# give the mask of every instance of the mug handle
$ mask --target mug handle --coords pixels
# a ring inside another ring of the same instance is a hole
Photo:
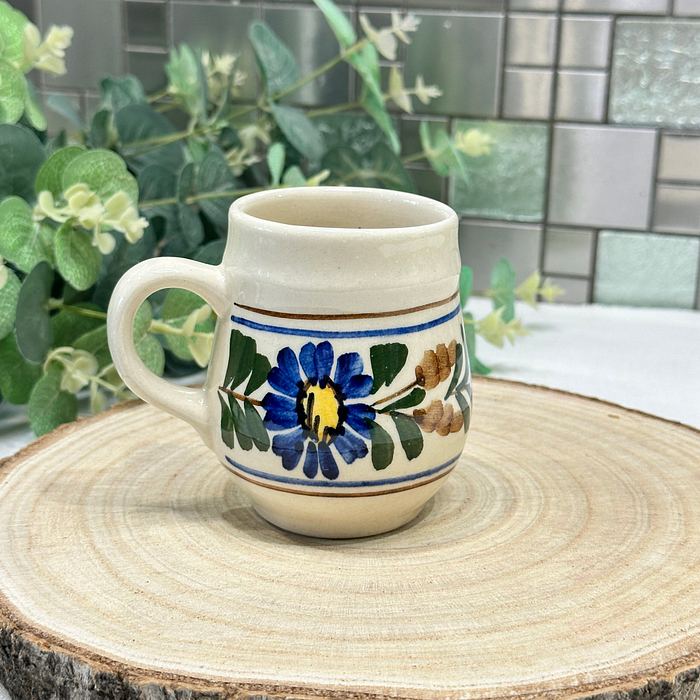
[[[211,443],[211,427],[205,392],[201,389],[179,386],[157,376],[147,368],[137,354],[133,339],[133,322],[138,309],[145,299],[154,292],[167,288],[181,288],[199,295],[210,305],[220,319],[228,312],[227,283],[223,265],[213,266],[181,258],[164,257],[144,261],[131,268],[123,275],[113,291],[108,310],[107,323],[109,348],[116,368],[123,380],[132,391],[145,401],[193,425],[207,444]]]

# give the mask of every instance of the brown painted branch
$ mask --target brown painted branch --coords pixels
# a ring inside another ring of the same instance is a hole
[[[262,406],[262,401],[247,396],[226,388],[219,386],[219,390],[223,392],[232,396],[241,401],[248,400],[252,405]]]
[[[417,379],[412,382],[406,386],[391,394],[383,398],[378,400],[371,404],[373,407],[379,405],[397,397],[411,389],[419,384],[419,380]]]

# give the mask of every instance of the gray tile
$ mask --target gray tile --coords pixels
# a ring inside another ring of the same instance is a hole
[[[337,41],[322,13],[314,8],[276,8],[265,10],[264,20],[290,49],[297,59],[301,75],[306,75],[337,55],[338,51]],[[343,62],[289,97],[295,103],[307,106],[348,102],[349,66]]]
[[[562,17],[559,62],[559,67],[590,68],[606,68],[608,63],[612,30],[612,18],[607,16],[588,16],[584,17],[575,15]]]
[[[700,188],[675,185],[658,185],[657,187],[652,228],[657,231],[679,233],[700,234]]]
[[[406,0],[406,4],[408,8],[433,9],[453,9],[463,11],[472,11],[476,10],[493,12],[504,10],[506,4],[505,0]],[[396,4],[401,5],[403,4],[400,0],[397,2],[377,2],[377,4]]]
[[[632,124],[663,124],[686,127],[700,125],[700,21],[676,19],[620,19],[616,26],[610,92],[609,118],[612,122]]]
[[[35,7],[34,0],[10,0],[9,4],[14,8],[18,10],[24,14],[29,20],[35,23],[38,21],[35,15]]]
[[[632,228],[646,228],[652,183],[655,145],[655,134],[654,130],[599,126],[556,125],[554,129],[549,216],[551,223]]]
[[[603,72],[590,72],[567,70],[561,70],[558,75],[555,119],[570,121],[599,122],[604,121],[605,115],[607,88],[607,74]]]
[[[504,19],[498,16],[484,14],[464,16],[421,14],[421,25],[419,31],[414,34],[407,54],[406,65],[406,82],[412,84],[417,74],[422,74],[427,84],[437,83],[444,92],[443,96],[420,109],[428,113],[483,116],[495,116],[497,112],[498,85],[499,81],[502,34]]]
[[[507,68],[504,72],[504,78],[503,117],[510,118],[546,119],[550,116],[552,83],[553,77],[552,70],[523,68]]]
[[[141,52],[127,51],[127,66],[128,72],[138,77],[142,84],[146,93],[153,93],[162,89],[167,85],[167,78],[165,74],[165,65],[168,60],[168,54],[163,53]]]
[[[444,201],[443,195],[445,191],[444,184],[444,178],[440,177],[431,169],[410,169],[410,173],[419,194],[439,201]]]
[[[588,303],[589,299],[591,283],[589,280],[585,280],[558,276],[549,276],[548,274],[547,278],[549,282],[560,287],[564,290],[564,294],[555,298],[552,303],[577,304],[583,304]]]
[[[659,235],[617,231],[601,231],[599,235],[594,291],[594,301],[602,303],[644,306],[690,308],[694,307],[700,250],[700,239],[685,236]]]
[[[66,52],[67,74],[60,76],[45,74],[46,85],[77,88],[97,88],[101,79],[106,75],[118,75],[123,72],[122,67],[121,29],[122,23],[121,4],[119,0],[42,0],[41,22],[44,31],[52,25],[68,25],[73,28],[74,34],[71,46]],[[99,27],[105,30],[96,35]]]
[[[166,8],[165,4],[149,2],[126,2],[126,42],[132,45],[143,46],[156,46],[163,47],[167,46],[166,25]]]
[[[674,5],[674,14],[680,16],[685,16],[700,17],[700,0],[675,0]]]
[[[209,50],[215,54],[229,53],[240,55],[236,66],[249,76],[240,94],[243,99],[255,98],[257,91],[256,69],[253,52],[247,37],[248,24],[257,17],[256,8],[248,6],[236,6],[220,4],[176,3],[172,5],[175,44],[187,43],[194,48]]]
[[[555,55],[557,19],[555,15],[535,14],[522,14],[514,13],[508,15],[508,26],[506,60],[507,64],[539,66],[549,66],[553,64]]]
[[[566,12],[612,12],[628,14],[636,13],[645,14],[666,14],[668,5],[668,0],[563,0],[563,10]]]
[[[664,180],[674,180],[700,182],[700,136],[692,136],[669,134],[663,134],[661,140],[661,149],[659,163],[658,178]]]
[[[518,282],[523,280],[538,268],[541,233],[541,227],[532,225],[512,224],[467,220],[460,223],[459,236],[459,246],[463,264],[471,267],[473,271],[473,289],[484,290],[490,286],[490,275],[493,268],[503,257],[508,258],[516,273]]]
[[[554,273],[576,275],[589,275],[592,268],[594,231],[589,229],[576,229],[551,227],[546,230],[545,243],[544,270],[547,275]]]
[[[553,11],[557,10],[558,4],[558,0],[509,0],[509,9],[512,11]]]

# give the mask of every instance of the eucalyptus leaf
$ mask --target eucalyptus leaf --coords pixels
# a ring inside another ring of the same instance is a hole
[[[362,105],[367,112],[375,121],[388,137],[392,149],[395,154],[399,153],[401,149],[401,144],[396,131],[393,120],[386,109],[385,103],[384,99],[372,91],[365,90],[362,97]]]
[[[178,225],[174,220],[176,216],[176,210],[173,204],[149,206],[145,206],[145,203],[159,200],[176,198],[178,185],[178,177],[173,171],[161,164],[152,164],[147,166],[140,172],[137,180],[139,195],[141,202],[140,208],[143,214],[149,218],[159,215],[164,217],[166,221],[173,220],[173,225]]]
[[[282,181],[283,184],[290,187],[295,187],[304,186],[307,182],[302,170],[298,166],[294,165],[287,169],[284,174]]]
[[[213,194],[230,192],[241,188],[241,184],[234,175],[227,163],[223,152],[217,146],[211,146],[199,167],[196,178],[196,188],[199,193]],[[199,203],[202,210],[214,224],[223,228],[228,227],[228,210],[235,197],[231,196],[224,196],[210,199],[202,199]]]
[[[127,75],[120,78],[108,77],[104,78],[100,84],[102,92],[102,106],[109,108],[112,112],[116,113],[124,107],[131,104],[146,103],[147,98],[140,81],[134,75]]]
[[[178,176],[177,183],[177,196],[180,202],[182,202],[195,193],[196,179],[196,168],[194,163],[188,162],[183,167]]]
[[[56,151],[44,162],[36,178],[35,189],[37,195],[43,191],[50,191],[55,200],[63,194],[63,175],[69,163],[81,155],[85,154],[86,150],[80,146],[67,146]]]
[[[170,289],[165,298],[162,311],[162,319],[177,328],[182,328],[189,315],[194,311],[202,307],[206,302],[194,293],[181,289]],[[164,338],[169,349],[180,359],[189,360],[193,359],[187,345],[186,339],[179,335],[165,334]],[[213,332],[215,325],[215,319],[211,317],[195,326],[195,332]]]
[[[393,460],[395,448],[393,440],[387,431],[374,421],[369,421],[369,427],[371,443],[371,457],[373,466],[375,470],[382,470],[388,467]]]
[[[166,228],[166,235],[167,241],[163,249],[164,255],[186,256],[197,248],[203,242],[204,232],[202,222],[198,214],[187,204],[176,204],[175,209],[175,220],[178,225]]]
[[[93,355],[98,362],[100,370],[113,361],[110,354],[107,335],[107,328],[105,324],[102,325],[84,334],[76,339],[73,346],[78,350],[83,350]]]
[[[92,116],[89,136],[92,147],[97,149],[102,148],[107,148],[111,146],[116,137],[116,132],[113,126],[113,112],[108,109],[101,109]]]
[[[48,244],[50,236],[45,230],[48,226],[34,221],[31,208],[23,199],[14,196],[6,199],[0,204],[0,255],[12,263],[23,272],[29,272],[36,264],[42,260],[50,261],[52,254]]]
[[[37,264],[24,280],[21,287],[17,301],[17,321],[15,325],[15,334],[18,348],[21,353],[29,362],[36,363],[43,362],[52,344],[53,336],[51,322],[47,305],[49,299],[54,278],[54,273],[46,261]]]
[[[405,415],[397,412],[392,412],[391,415],[399,435],[402,447],[406,456],[409,461],[415,459],[421,454],[424,444],[423,436],[420,428],[411,417]]]
[[[163,348],[154,335],[148,333],[134,346],[139,357],[150,371],[158,376],[162,376],[165,366],[165,356]]]
[[[25,26],[30,22],[24,14],[14,9],[7,2],[0,2],[0,45],[2,45],[2,50],[0,56],[10,63],[19,64],[23,59],[23,34]]]
[[[315,4],[323,13],[328,23],[335,35],[340,45],[341,49],[347,49],[357,41],[357,36],[351,22],[332,0],[314,0]]]
[[[468,354],[469,366],[472,373],[478,375],[487,375],[491,373],[492,369],[480,362],[476,356],[476,335],[473,316],[470,312],[463,313],[464,321],[464,330],[465,338]]]
[[[185,44],[170,49],[169,60],[165,67],[165,71],[170,85],[187,112],[192,115],[198,114],[201,110],[202,100],[202,88],[206,85],[206,81],[201,79],[201,62],[190,47]],[[206,108],[201,114],[206,114]]]
[[[51,322],[54,347],[71,346],[80,336],[105,324],[105,319],[85,315],[69,309],[63,309],[51,317]],[[97,305],[89,302],[80,302],[73,305],[84,310],[105,313]]]
[[[283,144],[278,142],[270,146],[267,153],[267,162],[270,172],[272,180],[272,184],[275,186],[279,185],[283,172],[285,160],[285,148]]]
[[[0,124],[13,124],[18,121],[24,112],[27,95],[27,85],[26,80],[22,72],[6,60],[0,60]]]
[[[36,135],[30,129],[18,124],[9,125],[0,123],[0,199],[12,195],[16,195],[30,202],[34,201],[34,183],[38,172],[45,159],[45,153],[44,148]]]
[[[16,342],[13,334],[8,334],[0,343],[0,390],[3,396],[8,402],[19,405],[27,403],[33,387],[43,373],[42,366],[27,362],[17,348]]]
[[[74,421],[77,417],[77,399],[75,395],[60,389],[63,369],[56,363],[52,363],[46,374],[37,381],[32,390],[27,407],[27,413],[29,420],[36,435],[40,436],[53,430],[63,423]]]
[[[101,255],[99,251],[92,243],[90,235],[83,230],[74,228],[71,220],[67,220],[60,228],[56,235],[55,242],[55,252],[57,268],[63,278],[76,290],[85,290],[91,287],[97,280],[100,272],[101,262]]]
[[[507,323],[514,319],[515,315],[515,296],[514,291],[516,279],[516,274],[512,267],[507,259],[503,258],[496,265],[493,269],[491,275],[491,293],[494,310],[505,307],[502,316],[503,321]]]
[[[136,345],[141,341],[148,331],[153,318],[152,308],[149,302],[146,300],[141,305],[137,311],[133,323],[132,330],[133,340]]]
[[[4,338],[10,334],[15,324],[17,305],[20,292],[21,284],[15,273],[8,269],[5,283],[0,290],[0,339]]]
[[[296,60],[289,48],[285,45],[268,25],[262,22],[254,21],[249,26],[248,33],[265,86],[266,94],[274,95],[287,89],[300,79],[299,72]]]
[[[75,184],[84,183],[104,201],[120,191],[124,191],[135,205],[138,201],[138,186],[135,178],[127,171],[125,162],[118,154],[112,151],[101,149],[87,151],[71,160],[67,165],[63,173],[62,184],[64,190]]]
[[[26,117],[32,127],[38,131],[44,131],[48,128],[46,118],[39,104],[38,98],[34,87],[30,82],[26,82],[26,92],[24,108]]]
[[[381,142],[376,144],[368,154],[360,155],[353,148],[346,146],[338,147],[328,152],[322,160],[322,168],[331,170],[331,179],[334,184],[365,187],[376,187],[413,192],[415,188],[408,172],[402,163],[389,146]]]
[[[388,136],[371,117],[365,114],[351,113],[340,113],[315,117],[311,120],[319,129],[323,135],[326,148],[330,150],[336,147],[351,144],[353,149],[361,154],[366,154],[379,142],[389,143]]]
[[[294,147],[304,156],[312,160],[320,160],[323,156],[325,147],[322,134],[314,124],[306,116],[303,111],[297,108],[279,104],[271,103],[270,108],[272,115],[283,134]]]
[[[224,239],[219,239],[208,243],[199,248],[192,258],[197,261],[212,265],[219,265],[222,261],[227,241]]]
[[[84,128],[84,123],[73,100],[68,95],[54,94],[49,97],[47,101],[47,106],[53,111],[65,119],[78,129],[82,131]]]
[[[461,268],[459,280],[459,291],[460,307],[463,309],[471,295],[473,279],[473,274],[471,268],[467,266],[462,266]]]

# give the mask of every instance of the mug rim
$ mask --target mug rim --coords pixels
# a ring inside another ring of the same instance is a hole
[[[358,187],[320,186],[316,187],[293,187],[263,191],[246,195],[235,200],[228,211],[230,224],[235,219],[256,229],[269,233],[282,235],[297,234],[309,237],[344,237],[353,232],[388,238],[411,235],[421,236],[437,232],[446,228],[458,227],[458,216],[452,208],[445,204],[421,195],[398,190]],[[420,207],[421,211],[431,213],[436,219],[428,223],[391,227],[339,227],[286,223],[264,218],[247,211],[250,207],[269,201],[276,201],[288,199],[297,201],[301,198],[318,202],[320,195],[324,195],[330,206],[341,206],[344,200],[361,198],[379,203],[383,202],[395,204],[400,203],[407,207]]]

